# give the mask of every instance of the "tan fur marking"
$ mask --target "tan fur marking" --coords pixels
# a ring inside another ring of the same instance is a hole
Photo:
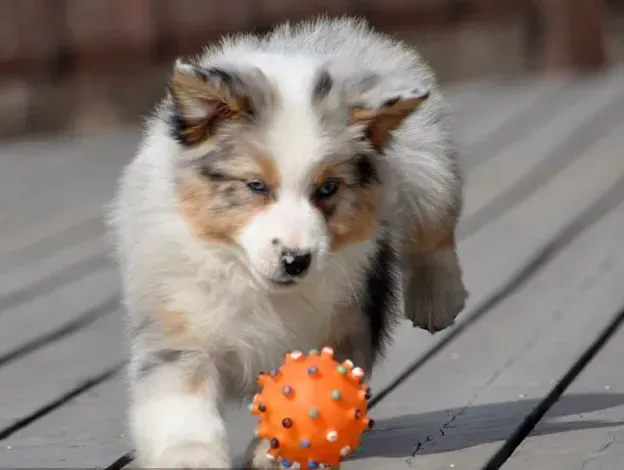
[[[337,251],[351,244],[362,242],[370,238],[377,227],[379,215],[379,188],[375,185],[365,187],[346,184],[349,179],[353,179],[354,175],[347,174],[353,169],[347,165],[341,165],[333,166],[329,164],[323,164],[317,168],[313,178],[315,189],[329,179],[334,178],[339,182],[340,186],[338,192],[330,198],[317,200],[316,204],[325,216],[328,228],[332,236],[332,250]]]
[[[326,164],[322,164],[317,167],[313,179],[313,184],[315,188],[319,186],[325,182],[328,178],[337,176],[336,168],[331,165]]]
[[[441,223],[435,224],[431,223],[424,227],[421,227],[406,235],[404,242],[407,253],[415,256],[419,256],[454,249],[455,247],[455,234],[452,225]]]
[[[337,251],[350,244],[362,242],[370,238],[377,227],[378,223],[379,201],[377,188],[373,187],[365,188],[343,187],[335,197],[335,200],[319,201],[318,205],[325,215],[327,220],[328,228],[332,236],[332,250]]]
[[[204,393],[205,384],[206,376],[206,372],[205,368],[200,366],[194,372],[190,374],[186,380],[185,384],[185,388],[187,393],[195,395]]]
[[[232,119],[241,119],[248,111],[249,103],[246,98],[237,98],[233,96],[228,88],[217,83],[203,80],[196,76],[176,72],[170,79],[170,89],[187,123],[187,127],[183,130],[184,138],[191,144],[197,144],[209,138],[214,132],[217,125],[225,120]]]
[[[192,334],[189,327],[188,316],[185,312],[179,310],[168,308],[166,304],[162,304],[159,310],[160,313],[159,318],[162,329],[165,336],[169,342],[177,347],[196,347],[200,345],[198,338]]]
[[[366,126],[368,130],[368,138],[376,145],[382,147],[386,144],[390,136],[390,132],[399,127],[403,121],[417,109],[426,100],[428,96],[413,98],[400,100],[389,106],[382,107],[378,109],[367,109],[359,107],[354,107],[350,109],[350,119],[353,124],[362,125]]]
[[[184,174],[181,178],[178,189],[180,200],[180,209],[194,234],[199,238],[216,240],[225,243],[233,243],[236,235],[241,229],[247,225],[250,219],[266,208],[273,200],[271,196],[253,193],[247,186],[247,181],[257,178],[262,179],[274,191],[279,184],[279,174],[273,160],[265,156],[251,155],[245,159],[235,159],[232,164],[231,173],[227,173],[228,179],[222,181],[218,180],[211,180],[191,171]],[[239,162],[240,166],[234,163]]]
[[[162,311],[161,319],[164,332],[167,336],[174,338],[180,338],[185,336],[188,332],[188,321],[185,313],[180,311],[172,310],[165,308]]]
[[[332,250],[337,251],[350,244],[362,242],[368,239],[372,236],[378,225],[379,209],[379,200],[378,191],[374,188],[368,188],[346,189],[353,194],[348,209],[342,209],[338,207],[335,213],[330,217],[328,226],[332,235]]]

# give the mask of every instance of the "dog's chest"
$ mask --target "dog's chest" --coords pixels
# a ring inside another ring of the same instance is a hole
[[[245,367],[257,372],[280,364],[287,350],[318,348],[337,341],[339,335],[345,334],[350,325],[357,323],[357,313],[349,306],[349,299],[341,299],[327,291],[325,296],[313,291],[279,295],[270,295],[251,290],[242,290],[236,294],[223,292],[218,295],[202,289],[193,288],[184,292],[179,290],[176,295],[178,305],[185,305],[187,311],[191,312],[189,326],[212,353],[223,351],[228,358],[235,358]]]

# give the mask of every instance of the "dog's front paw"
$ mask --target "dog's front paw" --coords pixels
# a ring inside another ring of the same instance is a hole
[[[227,469],[232,468],[230,460],[227,454],[227,450],[218,444],[207,445],[203,443],[183,443],[171,446],[164,449],[157,458],[153,459],[146,467],[153,468],[188,469]]]
[[[405,304],[405,317],[412,321],[414,327],[418,327],[426,330],[433,334],[454,324],[455,318],[464,309],[468,293],[463,283],[461,269],[455,252],[448,252],[442,254],[426,263],[413,268],[404,292]]]
[[[248,447],[246,453],[244,465],[244,469],[249,470],[272,470],[280,468],[278,463],[274,460],[267,457],[267,453],[270,448],[270,445],[268,441],[255,438]]]

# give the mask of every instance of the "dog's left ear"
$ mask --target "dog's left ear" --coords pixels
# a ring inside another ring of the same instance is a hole
[[[349,116],[351,124],[365,127],[367,136],[374,145],[381,148],[387,144],[392,131],[398,128],[406,118],[413,114],[430,95],[429,91],[420,87],[416,87],[385,94],[375,93],[373,89],[363,93],[349,108]]]

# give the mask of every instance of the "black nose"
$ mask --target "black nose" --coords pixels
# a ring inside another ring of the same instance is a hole
[[[310,252],[302,252],[284,251],[282,254],[282,262],[284,270],[288,275],[295,276],[301,275],[308,269],[311,263],[311,256]]]

